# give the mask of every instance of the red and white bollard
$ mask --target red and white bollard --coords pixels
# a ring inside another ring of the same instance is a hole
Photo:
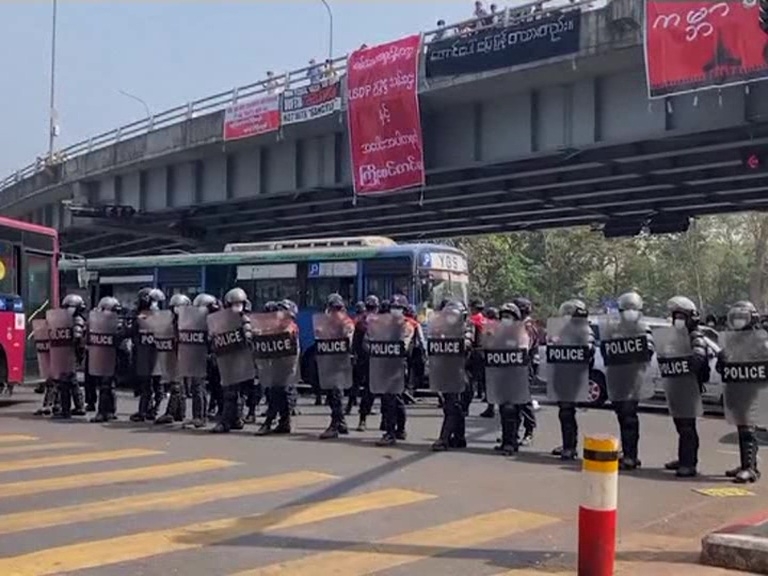
[[[619,456],[619,440],[609,436],[585,437],[582,471],[583,492],[579,512],[578,545],[578,576],[613,576],[615,561]]]

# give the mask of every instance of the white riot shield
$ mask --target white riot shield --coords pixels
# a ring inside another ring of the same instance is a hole
[[[488,402],[492,404],[527,404],[530,400],[530,338],[523,322],[507,324],[497,321],[491,321],[486,324],[482,337],[483,351]]]
[[[612,401],[637,401],[651,398],[654,393],[653,378],[648,369],[652,355],[647,326],[644,321],[630,322],[617,318],[611,318],[600,324],[601,352],[604,363],[608,397]]]
[[[325,314],[314,314],[313,323],[316,351],[316,358],[320,388],[326,390],[338,388],[344,390],[351,388],[352,382],[351,341],[354,329],[354,323],[346,316],[329,316]]]
[[[243,330],[243,319],[240,313],[227,308],[207,316],[207,322],[211,345],[215,354],[223,386],[230,386],[251,380],[255,377],[252,355]]]
[[[88,371],[91,376],[110,378],[115,375],[117,351],[117,338],[119,318],[116,313],[100,310],[91,310],[88,317],[87,334],[88,364]]]
[[[548,399],[555,402],[565,402],[576,403],[589,401],[589,381],[591,346],[592,339],[590,327],[587,318],[569,318],[557,317],[548,319],[547,325],[546,372]]]
[[[253,355],[258,369],[259,381],[265,387],[284,388],[295,383],[298,375],[299,355],[298,339],[295,324],[290,316],[282,311],[271,313],[255,313],[250,315],[254,344],[254,351]]]
[[[151,319],[154,313],[153,311],[144,311],[139,313],[135,320],[136,324],[135,329],[134,356],[136,376],[143,377],[148,377],[154,375],[157,356],[157,352],[154,342],[153,328]]]
[[[724,386],[724,407],[728,422],[737,426],[765,425],[768,420],[768,333],[763,330],[745,330],[721,332],[723,346],[721,362],[722,368],[722,379]]]
[[[49,328],[50,356],[50,374],[52,378],[59,379],[76,372],[76,355],[74,335],[74,321],[72,313],[66,309],[54,309],[46,311],[46,321]]]
[[[156,311],[151,320],[152,329],[157,356],[156,366],[162,381],[167,383],[176,382],[178,378],[177,371],[177,344],[175,320],[173,312],[169,310]]]
[[[39,373],[41,378],[46,379],[50,378],[50,347],[49,328],[46,319],[34,319],[32,322],[33,335],[35,342]]]
[[[414,332],[414,328],[402,317],[397,317],[390,314],[372,314],[366,317],[367,329],[366,338],[369,360],[369,383],[371,394],[383,394],[387,393],[398,394],[403,392],[405,384],[406,362]]]
[[[177,364],[177,373],[180,378],[204,378],[207,374],[208,341],[207,336],[207,322],[208,310],[202,307],[192,306],[179,307],[177,322],[178,337]]]
[[[681,329],[670,327],[653,327],[653,335],[659,371],[664,388],[669,412],[673,418],[694,418],[700,416],[703,412],[701,393],[697,375],[693,370],[693,353],[690,341],[690,335],[687,329]]]
[[[466,364],[467,356],[466,327],[461,314],[454,310],[445,310],[431,314],[427,330],[427,345],[430,388],[435,391],[445,393],[461,393],[466,385]]]

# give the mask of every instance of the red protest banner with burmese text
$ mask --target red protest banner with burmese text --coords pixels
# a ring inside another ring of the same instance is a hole
[[[757,0],[722,1],[704,0],[646,0],[645,51],[649,97],[656,98],[698,90],[737,84],[768,78],[768,37],[759,27]]]
[[[394,42],[356,51],[349,56],[347,66],[348,120],[354,188],[356,194],[373,194],[420,186],[425,182],[422,135],[418,97],[418,69],[421,39],[417,34]]]
[[[280,96],[275,94],[247,100],[229,106],[225,111],[223,140],[228,141],[255,136],[278,130],[280,126],[281,113],[280,108]]]

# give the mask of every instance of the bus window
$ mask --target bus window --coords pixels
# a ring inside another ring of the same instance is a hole
[[[38,316],[48,308],[55,307],[58,303],[51,302],[52,292],[52,286],[51,257],[39,255],[31,253],[27,253],[27,285],[25,302],[28,313],[32,314],[39,310]]]
[[[466,304],[468,296],[468,276],[465,274],[446,272],[432,272],[421,278],[421,303],[432,309],[436,309],[444,299],[460,300]]]
[[[411,302],[412,298],[412,280],[411,276],[397,276],[392,278],[392,295],[401,294],[407,297]]]
[[[0,293],[5,294],[17,294],[15,273],[16,265],[16,261],[14,247],[10,242],[0,241]]]
[[[384,298],[388,296],[387,279],[386,277],[372,276],[368,276],[366,282],[367,284],[365,296],[372,294],[380,298]]]
[[[296,278],[286,278],[282,279],[260,279],[248,284],[252,284],[251,291],[247,291],[252,301],[252,306],[255,311],[261,310],[266,303],[270,301],[276,302],[285,299],[289,299],[298,303],[298,286]]]
[[[327,278],[313,278],[308,280],[307,287],[308,292],[307,297],[307,307],[317,309],[324,309],[327,298],[330,294],[337,293],[341,295],[349,305],[353,305],[356,298],[356,279],[351,277],[339,278],[325,277]]]

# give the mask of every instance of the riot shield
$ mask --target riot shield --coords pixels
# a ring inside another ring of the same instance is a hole
[[[721,332],[723,346],[721,362],[724,388],[724,405],[726,417],[729,423],[739,426],[765,425],[768,418],[768,334],[763,330],[747,330]]]
[[[366,341],[368,346],[369,366],[369,383],[371,394],[382,394],[389,393],[398,394],[403,392],[405,383],[406,365],[407,356],[413,336],[414,329],[404,318],[394,316],[390,314],[372,314],[366,317],[367,327]]]
[[[157,356],[151,319],[153,311],[145,311],[140,313],[136,319],[136,339],[134,344],[135,364],[135,372],[137,377],[148,377],[153,375]]]
[[[687,329],[679,329],[671,326],[653,328],[653,333],[655,348],[660,375],[664,389],[670,415],[674,418],[694,418],[699,416],[703,413],[703,409],[698,375],[694,373],[692,366],[692,349]]]
[[[611,401],[637,401],[650,398],[654,395],[653,378],[648,369],[651,358],[651,349],[648,337],[647,325],[643,321],[629,322],[619,318],[610,318],[600,324],[601,352],[604,363],[608,397]]]
[[[62,378],[67,375],[76,373],[76,353],[73,329],[74,323],[72,313],[66,309],[54,309],[46,311],[46,321],[49,327],[50,359],[50,376],[55,379]]]
[[[316,358],[320,388],[326,390],[338,388],[344,390],[351,388],[352,384],[351,342],[354,326],[348,318],[344,317],[329,316],[325,314],[314,314],[313,323],[316,351]]]
[[[177,372],[179,377],[204,378],[207,374],[207,357],[208,353],[207,342],[207,323],[208,309],[194,306],[179,307],[177,323],[178,333]]]
[[[243,330],[243,320],[241,314],[230,309],[224,309],[207,316],[207,323],[211,344],[215,354],[223,387],[254,380],[254,367],[250,349]]]
[[[576,403],[589,401],[590,348],[591,338],[589,322],[586,318],[569,318],[558,317],[547,320],[546,374],[548,399],[555,402],[565,402]]]
[[[50,378],[50,349],[49,328],[46,319],[36,319],[32,321],[33,335],[35,342],[38,364],[39,374],[41,378],[46,379]]]
[[[509,325],[498,321],[487,322],[482,338],[486,383],[487,396],[489,404],[525,404],[530,401],[530,356],[529,352],[530,338],[523,322],[515,322]]]
[[[454,310],[445,310],[431,314],[427,330],[427,345],[430,388],[435,391],[445,393],[461,393],[466,385],[466,327],[461,314]]]
[[[151,324],[157,356],[156,367],[162,382],[172,383],[177,381],[177,348],[176,331],[174,315],[171,310],[156,311],[151,318]]]
[[[117,335],[119,318],[115,313],[98,310],[91,310],[88,317],[87,336],[88,362],[88,371],[91,376],[104,377],[108,378],[115,375],[117,352]]]
[[[265,387],[284,388],[296,382],[298,372],[299,354],[297,335],[294,323],[290,316],[281,311],[271,313],[255,313],[250,315],[251,323],[254,335],[254,360],[258,369],[259,382]]]

